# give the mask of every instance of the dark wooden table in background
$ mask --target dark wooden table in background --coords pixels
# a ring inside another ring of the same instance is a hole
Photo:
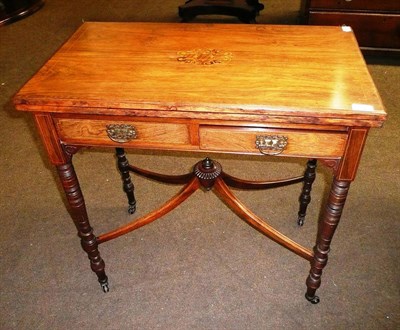
[[[0,0],[0,26],[11,23],[32,14],[41,8],[44,4],[44,0]]]
[[[190,21],[199,15],[223,15],[234,16],[244,23],[255,23],[256,17],[263,8],[264,10],[264,5],[257,0],[189,0],[179,7],[179,15],[184,22]]]

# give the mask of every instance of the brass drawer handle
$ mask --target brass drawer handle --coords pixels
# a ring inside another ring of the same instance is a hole
[[[284,136],[274,135],[258,135],[255,142],[256,148],[258,148],[261,153],[265,155],[278,155],[282,153],[285,149],[288,143],[288,137]]]
[[[108,136],[112,141],[120,143],[125,143],[130,141],[133,139],[137,138],[137,134],[134,126],[127,124],[108,124],[110,125],[106,125],[106,129]]]

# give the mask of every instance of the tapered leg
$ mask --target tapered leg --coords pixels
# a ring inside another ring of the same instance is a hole
[[[316,175],[315,173],[317,161],[316,159],[312,159],[307,162],[307,167],[304,176],[304,182],[302,192],[299,199],[300,204],[300,208],[298,214],[298,225],[301,226],[304,224],[307,208],[311,200],[311,196],[310,194],[312,189],[312,185],[315,179]]]
[[[332,238],[339,222],[343,210],[350,185],[350,181],[339,181],[334,178],[325,210],[321,220],[317,238],[316,245],[314,248],[314,257],[311,263],[311,267],[309,275],[306,281],[307,288],[306,299],[315,304],[319,302],[319,297],[315,295],[316,291],[321,286],[321,277],[323,269],[326,266]]]
[[[69,162],[65,164],[57,166],[58,173],[60,178],[69,204],[71,216],[78,231],[78,234],[81,239],[81,243],[82,247],[87,254],[90,261],[91,268],[96,274],[104,292],[109,292],[108,279],[105,273],[105,264],[99,253],[97,239],[93,232],[93,230],[89,223],[88,217],[84,200],[72,162]]]
[[[123,180],[123,189],[127,195],[129,206],[127,211],[131,214],[135,213],[136,209],[136,200],[134,194],[134,186],[131,180],[130,174],[129,171],[129,163],[126,157],[125,152],[123,148],[116,148],[117,163],[119,171],[120,171],[122,182]]]

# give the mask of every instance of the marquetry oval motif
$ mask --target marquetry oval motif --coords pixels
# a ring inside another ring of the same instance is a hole
[[[232,58],[232,53],[223,51],[216,49],[193,49],[195,50],[183,51],[178,52],[177,60],[180,62],[195,64],[200,65],[211,65],[225,62],[229,62]]]

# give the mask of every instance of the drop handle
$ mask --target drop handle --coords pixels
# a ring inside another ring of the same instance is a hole
[[[108,136],[112,141],[120,143],[125,143],[137,138],[137,133],[135,127],[129,124],[108,124],[110,125],[106,125],[106,131]]]
[[[272,156],[281,154],[286,148],[288,144],[288,137],[279,135],[258,135],[256,136],[255,145],[262,154]]]

